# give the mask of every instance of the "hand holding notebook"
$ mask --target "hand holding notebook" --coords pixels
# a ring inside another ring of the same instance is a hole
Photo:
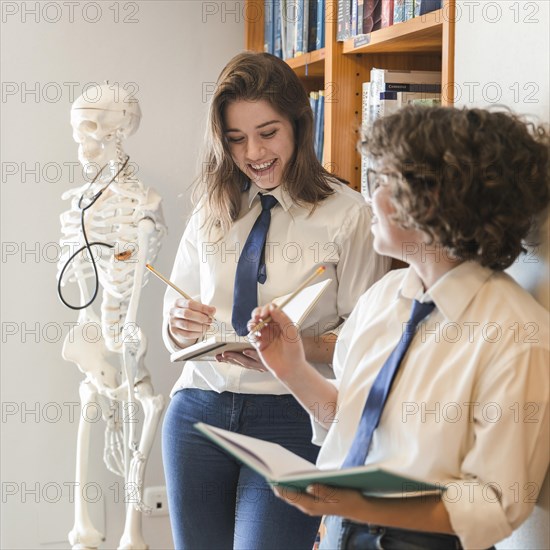
[[[225,325],[218,323],[213,323],[210,334],[205,340],[173,353],[170,358],[172,362],[189,360],[202,361],[216,361],[216,355],[230,351],[241,352],[245,349],[253,347],[248,337],[240,337],[234,331],[225,329]],[[289,300],[290,295],[282,296],[272,301],[276,304],[280,305],[293,324],[300,326],[333,279],[328,279],[302,289]]]
[[[363,466],[333,470],[320,470],[315,465],[277,444],[229,431],[199,422],[194,425],[203,434],[230,454],[264,477],[271,485],[279,485],[304,490],[312,483],[319,483],[330,486],[360,490],[363,494],[377,497],[398,498],[423,497],[430,494],[440,494],[446,489],[443,485],[413,478],[380,467]]]

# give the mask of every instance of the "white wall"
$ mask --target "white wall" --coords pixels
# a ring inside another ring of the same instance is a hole
[[[550,122],[550,65],[548,53],[550,49],[550,1],[479,0],[475,1],[457,0],[455,79],[458,105],[485,107],[502,104],[539,122]],[[550,285],[549,270],[548,220],[539,235],[540,242],[535,254],[520,258],[510,270],[511,274],[534,295],[546,308],[550,306],[549,289]],[[530,518],[508,539],[498,545],[498,549],[550,549],[550,482],[547,474],[536,508]]]
[[[60,359],[61,342],[76,315],[62,306],[55,295],[56,243],[59,237],[59,215],[66,206],[60,193],[82,182],[77,169],[72,177],[69,167],[78,159],[69,124],[71,91],[79,95],[87,83],[107,80],[137,86],[144,117],[139,132],[127,142],[127,150],[139,167],[139,177],[164,197],[164,209],[169,231],[156,266],[164,273],[169,271],[189,207],[188,187],[196,171],[196,159],[204,127],[205,108],[203,87],[214,81],[221,67],[244,44],[242,3],[200,0],[81,2],[77,4],[61,1],[41,2],[37,15],[31,13],[37,2],[2,2],[1,63],[2,68],[1,189],[2,262],[1,267],[2,337],[1,397],[2,401],[0,478],[2,482],[1,544],[3,548],[64,548],[73,517],[68,485],[74,478],[75,444],[78,415],[72,415],[72,403],[78,402],[78,384],[82,377],[75,366]],[[501,91],[500,102],[544,120],[549,120],[548,1],[458,1],[462,13],[457,24],[456,79],[462,90],[458,104],[489,105]],[[140,322],[149,339],[148,363],[156,389],[166,396],[179,370],[168,363],[159,334],[161,300],[164,288],[152,280],[141,301]],[[115,548],[123,529],[123,503],[115,502],[119,479],[108,473],[102,465],[103,425],[94,426],[90,479],[100,485],[106,509],[104,548]],[[511,539],[499,548],[549,548],[548,531],[548,486],[531,520]],[[168,518],[144,518],[144,534],[151,548],[170,548],[171,542]],[[547,268],[547,253],[542,252],[540,263],[519,266],[525,281],[534,278],[540,291]],[[164,485],[158,436],[147,472],[147,485]],[[539,292],[540,300],[548,306],[548,298]],[[38,162],[38,176],[24,170],[33,170]]]
[[[77,168],[72,175],[70,167],[77,159],[77,147],[72,138],[69,120],[71,102],[82,93],[87,83],[109,80],[133,87],[144,114],[139,131],[126,142],[126,149],[139,168],[139,178],[162,194],[169,233],[156,264],[160,272],[169,273],[189,208],[189,186],[196,172],[196,160],[204,129],[206,106],[203,89],[213,83],[224,64],[244,46],[243,3],[211,1],[152,1],[60,2],[2,2],[1,42],[2,90],[2,171],[1,194],[2,264],[1,479],[2,483],[1,548],[67,548],[66,535],[72,526],[73,514],[69,485],[74,479],[75,445],[79,414],[70,405],[78,402],[78,387],[82,376],[76,366],[61,359],[61,343],[76,315],[61,304],[56,295],[56,244],[60,235],[59,214],[68,206],[59,198],[64,190],[84,183]],[[167,395],[180,370],[169,362],[160,337],[161,304],[164,287],[153,279],[143,293],[139,322],[149,338],[148,364],[156,390]],[[100,510],[99,528],[105,527],[105,548],[115,548],[123,530],[124,505],[117,493],[121,481],[103,467],[103,424],[94,425],[89,481],[100,485],[107,516]],[[144,534],[151,548],[171,548],[169,518],[144,518]],[[158,433],[146,476],[146,485],[164,485]],[[22,173],[37,166],[39,174]]]

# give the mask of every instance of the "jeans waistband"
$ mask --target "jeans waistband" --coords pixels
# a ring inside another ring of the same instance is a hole
[[[380,549],[391,548],[406,548],[428,550],[459,550],[463,548],[458,537],[453,535],[400,529],[371,524],[361,524],[346,520],[342,520],[341,548],[348,550],[358,550],[364,548],[376,548]]]

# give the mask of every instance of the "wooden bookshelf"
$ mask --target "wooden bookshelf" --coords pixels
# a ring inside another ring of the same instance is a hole
[[[442,9],[344,42],[336,42],[338,1],[326,0],[325,49],[308,53],[293,59],[286,60],[300,78],[308,92],[317,89],[325,89],[324,163],[327,169],[345,179],[356,189],[360,190],[360,156],[357,150],[361,120],[361,99],[362,83],[370,79],[370,71],[373,67],[391,69],[437,70],[442,72],[442,103],[448,105],[453,105],[455,18],[455,0],[443,0]],[[245,24],[245,48],[256,51],[263,51],[263,22],[255,18]],[[263,13],[264,0],[245,0],[252,13]]]
[[[425,52],[440,52],[442,48],[443,10],[441,9],[422,16],[375,31],[368,35],[344,41],[343,54],[376,53],[398,53]],[[356,43],[360,43],[369,40],[366,44],[356,46]]]
[[[286,60],[287,64],[292,68],[300,78],[315,77],[324,77],[325,71],[325,48],[306,53],[297,57]]]

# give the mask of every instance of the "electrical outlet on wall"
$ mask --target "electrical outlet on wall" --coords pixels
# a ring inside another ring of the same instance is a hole
[[[168,515],[167,490],[165,486],[158,486],[154,487],[146,487],[144,493],[144,503],[151,508],[150,516],[163,516]]]

